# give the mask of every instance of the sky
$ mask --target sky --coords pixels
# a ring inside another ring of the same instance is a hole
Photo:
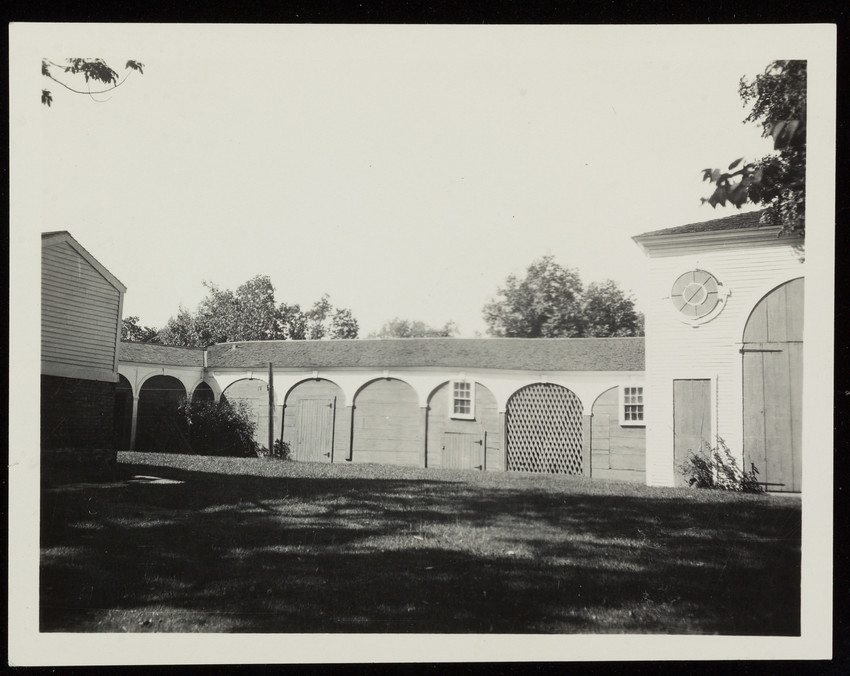
[[[699,204],[711,191],[700,169],[725,166],[740,156],[755,158],[771,150],[758,125],[741,123],[746,114],[737,92],[739,77],[756,75],[776,55],[776,37],[748,49],[722,50],[710,32],[602,27],[308,26],[65,25],[39,31],[26,53],[59,61],[70,54],[99,55],[123,74],[128,58],[143,62],[146,69],[106,96],[76,95],[38,75],[19,79],[26,119],[17,139],[33,163],[29,193],[19,202],[29,221],[24,231],[67,230],[128,287],[123,315],[138,315],[142,324],[160,327],[183,305],[193,310],[205,294],[204,280],[232,289],[259,273],[271,276],[277,300],[308,307],[326,292],[335,306],[351,308],[364,337],[395,316],[439,326],[452,319],[465,337],[486,333],[481,311],[510,273],[521,275],[531,262],[545,254],[578,271],[585,284],[612,278],[641,302],[646,260],[631,236],[650,230],[730,215],[735,211]],[[53,106],[39,104],[40,87],[52,89]]]

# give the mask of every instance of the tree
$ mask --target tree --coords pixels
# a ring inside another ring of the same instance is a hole
[[[119,74],[102,59],[98,58],[68,58],[65,65],[58,64],[48,59],[42,59],[41,70],[42,75],[57,83],[66,89],[74,93],[91,95],[102,94],[114,90],[125,82],[132,72],[136,71],[143,75],[144,64],[134,60],[128,60],[125,65],[127,72],[123,79],[119,79]],[[41,103],[50,107],[54,98],[50,90],[42,89]],[[85,90],[78,89],[67,82],[78,82],[80,78],[75,76],[82,76],[87,86]],[[92,81],[101,83],[107,87],[94,92],[88,84]]]
[[[610,280],[600,283],[593,283],[585,290],[577,271],[560,266],[551,255],[535,261],[528,267],[524,279],[510,274],[503,287],[498,288],[498,296],[484,306],[483,313],[490,335],[500,337],[569,337],[634,336],[643,334],[643,318],[634,308],[634,300]]]
[[[158,335],[163,344],[204,347],[215,343],[243,341],[319,339],[328,336],[335,338],[358,338],[358,325],[350,310],[343,308],[334,309],[326,293],[308,312],[303,312],[298,304],[276,303],[274,287],[268,275],[258,275],[237,287],[235,291],[220,288],[211,282],[203,282],[208,292],[194,313],[181,306],[177,316],[170,318]]]
[[[158,329],[139,325],[139,316],[130,316],[122,319],[121,339],[127,341],[145,343],[159,343]]]
[[[330,335],[331,339],[357,339],[359,332],[359,326],[350,309],[345,308],[341,308],[336,310],[331,320]]]
[[[504,286],[498,289],[498,297],[484,306],[483,313],[490,334],[499,337],[567,337],[584,335],[581,299],[584,288],[576,270],[564,268],[556,263],[553,256],[545,256],[529,265],[525,278],[520,279],[513,274],[508,276]]]
[[[741,77],[739,84],[739,93],[744,105],[752,105],[744,123],[760,122],[762,126],[762,137],[773,139],[775,153],[745,164],[742,157],[731,163],[726,171],[708,168],[703,170],[703,180],[716,185],[711,197],[701,199],[714,207],[730,203],[739,208],[748,201],[766,207],[761,222],[782,226],[781,234],[805,235],[805,179],[806,157],[807,91],[807,61],[774,61],[751,81]]]
[[[459,332],[457,325],[453,321],[449,321],[439,328],[432,327],[424,322],[417,320],[410,321],[396,317],[383,325],[379,331],[370,334],[368,338],[406,338],[455,337]]]
[[[173,346],[196,347],[205,347],[210,344],[202,336],[197,323],[195,314],[181,305],[176,316],[171,317],[159,332],[158,337],[161,344]]]
[[[307,324],[308,338],[312,340],[318,340],[324,338],[328,331],[328,325],[331,313],[333,308],[329,300],[328,294],[323,294],[321,298],[305,313]]]
[[[643,315],[635,310],[633,297],[627,295],[614,281],[609,279],[601,283],[590,283],[583,297],[583,310],[585,330],[584,335],[591,337],[601,337],[634,336],[643,335]]]

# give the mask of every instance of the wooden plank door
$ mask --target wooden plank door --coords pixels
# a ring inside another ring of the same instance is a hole
[[[677,485],[682,485],[686,482],[677,469],[685,461],[691,452],[698,452],[705,449],[706,445],[713,446],[711,435],[712,431],[711,408],[711,384],[709,379],[682,379],[673,381],[674,396],[673,415],[674,453],[674,463]]]
[[[335,408],[335,399],[301,399],[298,404],[295,458],[300,461],[327,462],[332,462],[333,431]]]
[[[484,469],[484,461],[483,457],[484,443],[483,434],[445,432],[443,436],[442,467],[453,469]]]
[[[758,472],[757,478],[770,491],[801,492],[802,456],[802,396],[804,280],[800,278],[786,283],[773,290],[756,305],[745,327],[742,346],[743,368],[744,470],[750,470],[754,465]]]

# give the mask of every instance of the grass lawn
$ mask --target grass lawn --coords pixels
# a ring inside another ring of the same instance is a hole
[[[667,489],[550,475],[489,473],[345,464],[325,465],[267,460],[119,453],[121,479],[143,474],[173,481],[168,483],[144,480],[48,487],[42,490],[40,631],[101,632],[145,631],[262,632],[587,633],[609,632],[798,635],[800,630],[800,501],[792,498],[728,494],[714,491]]]

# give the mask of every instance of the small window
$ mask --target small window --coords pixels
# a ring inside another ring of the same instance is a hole
[[[620,424],[627,426],[640,426],[645,425],[644,416],[644,388],[641,386],[622,386],[620,389]]]
[[[452,397],[450,417],[458,419],[474,419],[474,385],[472,382],[460,381],[452,381],[451,385]]]

